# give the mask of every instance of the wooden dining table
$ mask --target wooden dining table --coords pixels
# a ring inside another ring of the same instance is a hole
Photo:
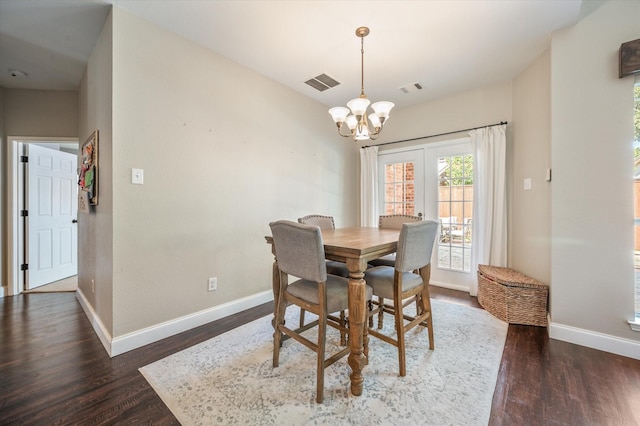
[[[351,391],[354,396],[361,396],[363,389],[364,378],[362,371],[366,363],[364,348],[366,341],[365,328],[368,317],[368,311],[366,297],[366,285],[363,277],[369,261],[396,252],[400,230],[368,227],[349,227],[326,230],[322,230],[322,234],[326,259],[344,262],[349,270],[348,312],[349,318],[349,337],[350,353],[348,357],[348,363],[351,369],[350,379],[351,383]],[[275,297],[279,284],[279,272],[276,258],[273,265],[273,288]],[[272,246],[272,251],[275,257],[272,237],[267,235],[266,239]]]

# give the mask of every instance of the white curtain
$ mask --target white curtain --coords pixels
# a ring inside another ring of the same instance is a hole
[[[477,264],[483,264],[507,267],[507,213],[506,190],[506,125],[498,125],[474,130],[470,132],[471,140],[474,147],[474,167],[475,173],[473,239],[472,250],[475,250],[474,263],[471,271],[477,270]],[[474,279],[470,289],[471,295],[477,295],[477,283]]]
[[[361,149],[360,150],[361,167],[360,186],[360,197],[361,201],[360,226],[367,227],[377,227],[378,221],[378,149],[377,145]]]

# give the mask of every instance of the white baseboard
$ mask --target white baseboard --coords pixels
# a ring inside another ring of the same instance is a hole
[[[468,293],[469,293],[469,287],[465,285],[458,285],[430,280],[429,284],[438,287],[446,288],[448,289],[462,291]]]
[[[4,298],[5,296],[5,286],[0,286],[0,298]]]
[[[109,354],[112,357],[174,335],[208,323],[242,311],[273,300],[273,294],[272,289],[243,298],[165,322],[114,338],[111,342]]]
[[[599,333],[592,331],[550,322],[548,330],[550,338],[572,343],[591,348],[624,356],[640,360],[640,342],[632,340]]]
[[[90,322],[95,332],[109,355],[111,356],[111,343],[112,339],[111,335],[108,331],[79,287],[76,291],[76,298],[79,302]]]

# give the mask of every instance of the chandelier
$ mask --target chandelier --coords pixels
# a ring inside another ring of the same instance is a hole
[[[355,30],[356,36],[361,37],[361,93],[358,98],[353,99],[348,102],[346,107],[335,107],[330,109],[329,112],[337,126],[340,136],[347,137],[352,137],[355,141],[364,140],[375,140],[381,132],[385,122],[389,117],[389,112],[394,106],[393,102],[380,101],[370,105],[374,112],[367,116],[367,112],[370,102],[364,92],[364,39],[369,33],[369,28],[365,27],[360,27]],[[349,134],[345,134],[347,130],[348,127]]]

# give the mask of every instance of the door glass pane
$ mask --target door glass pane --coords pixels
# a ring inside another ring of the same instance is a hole
[[[438,268],[448,270],[470,272],[471,266],[472,225],[473,195],[473,157],[469,155],[439,157],[438,162],[439,166],[438,213],[440,224],[440,235],[438,241]]]
[[[384,194],[384,208],[383,210],[385,215],[394,214],[398,214],[415,215],[415,197],[414,164],[411,162],[401,162],[399,163],[386,164],[385,168],[384,185],[385,189]]]

